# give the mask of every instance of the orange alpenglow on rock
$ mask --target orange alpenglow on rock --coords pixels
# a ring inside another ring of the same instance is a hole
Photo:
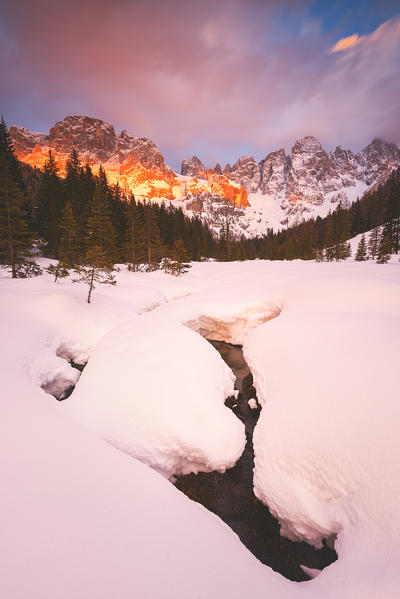
[[[131,191],[139,197],[150,199],[177,199],[188,193],[195,195],[215,193],[239,207],[248,206],[247,193],[239,184],[232,182],[225,176],[206,171],[203,166],[200,180],[196,177],[181,177],[165,164],[163,157],[151,139],[134,137],[124,131],[117,135],[112,125],[95,118],[81,115],[67,116],[63,121],[57,122],[50,130],[48,135],[31,131],[22,127],[14,126],[10,128],[10,134],[13,140],[16,154],[19,159],[33,167],[42,169],[51,149],[58,167],[60,175],[64,177],[66,164],[71,151],[75,147],[83,165],[88,163],[96,174],[101,164],[111,184],[118,183],[124,191]]]

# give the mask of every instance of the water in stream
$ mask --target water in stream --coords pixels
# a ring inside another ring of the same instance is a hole
[[[235,466],[222,474],[216,472],[193,474],[180,477],[176,480],[176,486],[190,498],[200,503],[220,517],[236,532],[245,546],[261,561],[291,580],[298,581],[308,580],[309,576],[301,569],[300,564],[313,568],[322,569],[337,559],[337,553],[325,545],[320,551],[305,543],[293,542],[281,537],[279,523],[270,513],[267,507],[256,498],[253,492],[253,478],[254,456],[252,438],[254,428],[259,416],[260,408],[251,409],[248,404],[248,400],[256,397],[251,374],[243,357],[242,348],[218,341],[212,341],[213,346],[217,349],[226,363],[230,366],[236,377],[235,388],[239,390],[238,398],[230,397],[224,402],[245,423],[247,443],[244,452]]]

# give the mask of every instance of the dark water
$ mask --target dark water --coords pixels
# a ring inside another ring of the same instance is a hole
[[[59,396],[55,396],[58,401],[62,401],[70,397],[75,388],[75,385],[73,385],[69,387]],[[81,364],[75,363],[72,359],[68,361],[72,367],[78,370],[82,373],[86,365],[86,362],[85,364]]]
[[[253,478],[254,456],[252,440],[252,434],[260,412],[260,408],[252,410],[247,403],[250,398],[256,398],[256,392],[253,385],[252,376],[243,357],[242,348],[225,343],[212,341],[212,345],[216,348],[237,377],[235,386],[239,391],[239,398],[229,397],[225,403],[245,423],[247,443],[243,454],[235,466],[223,474],[214,472],[194,474],[179,477],[175,484],[185,494],[219,516],[236,532],[245,546],[262,562],[291,580],[298,581],[309,580],[308,575],[300,568],[300,564],[313,568],[322,569],[337,559],[337,555],[335,551],[326,546],[318,550],[305,543],[296,543],[280,537],[280,524],[270,513],[267,507],[256,498],[253,492]]]

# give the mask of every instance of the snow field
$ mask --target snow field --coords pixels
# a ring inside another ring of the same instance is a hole
[[[5,491],[1,497],[2,533],[1,595],[11,599],[29,596],[66,599],[85,597],[243,597],[244,592],[251,597],[397,598],[400,588],[398,569],[400,521],[397,506],[400,484],[399,410],[396,369],[399,352],[399,264],[271,262],[255,261],[242,263],[199,263],[180,279],[159,273],[119,273],[117,288],[98,287],[91,305],[85,304],[86,288],[67,280],[54,285],[48,276],[22,281],[0,280],[1,328],[7,343],[2,356],[3,387],[1,433],[6,451],[0,454],[1,475]],[[319,544],[321,537],[337,534],[338,560],[309,583],[290,583],[257,562],[220,520],[176,491],[165,478],[126,454],[136,455],[169,477],[176,469],[226,468],[240,451],[243,430],[222,403],[234,386],[231,372],[214,349],[196,333],[244,344],[245,357],[252,371],[262,411],[255,432],[255,492],[281,519],[284,533]],[[91,357],[70,399],[59,404],[39,386],[70,378],[70,367],[61,356],[83,362]],[[106,444],[89,429],[94,429],[112,444]]]

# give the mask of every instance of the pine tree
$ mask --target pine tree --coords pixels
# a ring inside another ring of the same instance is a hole
[[[116,281],[113,274],[114,266],[103,250],[100,245],[91,245],[91,240],[88,238],[88,249],[87,251],[85,265],[76,267],[75,272],[77,276],[72,282],[85,282],[89,287],[87,301],[87,303],[91,303],[91,299],[92,293],[95,288],[95,283],[115,285]]]
[[[1,114],[0,125],[0,153],[4,152],[8,165],[10,174],[16,183],[21,192],[25,196],[26,191],[24,179],[22,173],[20,164],[15,154],[13,143],[3,116]],[[22,209],[26,209],[25,204]]]
[[[60,257],[67,267],[71,268],[78,264],[82,255],[82,245],[80,239],[78,225],[73,213],[71,204],[67,202],[64,208],[60,225],[61,232],[60,247]]]
[[[173,249],[171,253],[171,259],[172,263],[170,267],[172,273],[176,276],[186,273],[191,266],[188,262],[190,261],[190,257],[186,249],[182,239],[178,239],[175,243]]]
[[[77,223],[72,211],[72,207],[68,201],[63,212],[62,218],[60,224],[60,228],[62,232],[59,247],[59,259],[57,265],[51,265],[46,269],[50,274],[54,274],[56,283],[58,278],[66,277],[69,274],[68,269],[75,268],[79,263],[82,253],[80,238]]]
[[[391,242],[390,238],[382,234],[380,240],[377,254],[377,258],[376,262],[379,264],[383,264],[387,263],[390,259],[391,255]]]
[[[147,268],[148,271],[155,270],[158,268],[159,263],[166,251],[162,243],[158,224],[153,210],[153,206],[148,202],[145,206],[145,244]]]
[[[10,266],[13,279],[19,277],[20,267],[24,262],[24,255],[28,251],[32,241],[27,224],[27,215],[23,208],[26,200],[18,181],[18,176],[14,161],[15,157],[11,141],[3,119],[2,118],[0,130],[0,244],[0,262]]]
[[[218,255],[218,260],[223,261],[227,261],[231,260],[232,256],[232,246],[234,242],[232,233],[231,228],[231,224],[230,217],[226,216],[221,226],[219,234]]]
[[[131,193],[125,207],[126,213],[126,221],[127,223],[125,237],[125,260],[127,261],[129,270],[136,271],[144,256],[145,238],[145,229],[143,215],[143,210],[141,210],[136,202],[134,194]]]
[[[86,242],[86,248],[100,247],[107,258],[114,264],[118,257],[116,245],[116,237],[114,228],[111,221],[111,213],[110,204],[107,192],[107,186],[105,186],[100,178],[97,178],[95,189],[90,205],[90,210],[87,223]]]
[[[345,241],[346,240],[342,238],[334,247],[334,256],[336,261],[344,260],[351,256],[351,248],[350,244]]]
[[[86,255],[84,265],[75,267],[76,276],[73,282],[84,282],[89,286],[87,302],[91,304],[91,299],[92,293],[95,288],[95,283],[113,285],[117,283],[113,274],[114,268],[113,256],[115,252],[115,234],[111,222],[108,200],[105,193],[104,187],[101,181],[97,180],[95,190],[90,207],[87,233],[85,242],[86,250]]]
[[[377,256],[380,239],[380,227],[375,227],[371,232],[369,236],[368,243],[368,251],[369,255],[373,260]]]
[[[89,167],[82,168],[81,162],[78,153],[74,147],[66,163],[66,175],[64,181],[65,199],[71,204],[82,238],[85,236],[86,227],[89,209],[89,202],[94,192],[95,184],[93,176]]]
[[[48,160],[45,162],[38,192],[38,220],[37,227],[39,235],[47,244],[47,252],[51,255],[58,257],[58,249],[60,234],[60,228],[59,228],[64,202],[64,186],[62,181],[58,175],[58,168],[50,149]]]
[[[356,254],[355,259],[357,261],[366,261],[367,259],[367,245],[365,235],[363,234],[358,245]]]

